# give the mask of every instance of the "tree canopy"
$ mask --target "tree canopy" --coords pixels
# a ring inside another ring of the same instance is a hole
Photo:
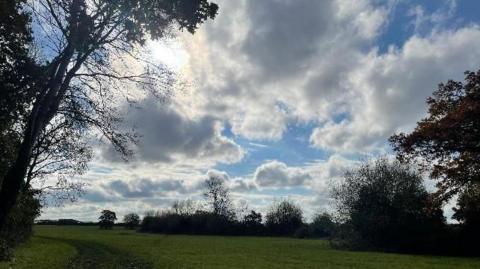
[[[384,157],[375,161],[365,162],[359,167],[346,172],[342,182],[333,188],[332,193],[336,208],[343,225],[343,229],[339,238],[342,244],[346,244],[354,248],[377,248],[389,250],[411,250],[420,247],[419,243],[438,226],[441,226],[444,220],[441,209],[437,204],[432,204],[428,193],[425,189],[421,175],[413,169],[396,161],[390,161]]]
[[[108,210],[103,210],[99,218],[99,222],[100,228],[105,229],[112,229],[115,222],[117,220],[116,213],[112,211]]]
[[[450,80],[446,83],[441,83],[431,97],[427,99],[428,109],[428,116],[417,123],[416,127],[413,132],[407,134],[402,133],[392,136],[390,140],[401,161],[416,161],[431,171],[431,177],[439,180],[438,189],[439,197],[443,200],[448,199],[468,184],[480,182],[480,70],[476,72],[466,71],[465,76],[465,82],[461,82]]]

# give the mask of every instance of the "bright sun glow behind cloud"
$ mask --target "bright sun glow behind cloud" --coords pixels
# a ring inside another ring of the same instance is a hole
[[[188,52],[184,49],[183,45],[177,40],[174,39],[170,40],[154,41],[149,44],[150,49],[153,60],[163,63],[174,71],[177,72],[188,63],[189,56]]]

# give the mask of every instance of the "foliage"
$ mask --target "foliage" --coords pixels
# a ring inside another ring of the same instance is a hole
[[[301,227],[303,223],[303,214],[301,208],[292,202],[288,200],[282,200],[279,202],[277,202],[272,205],[269,211],[266,215],[266,227],[269,233],[276,235],[293,235],[297,229]]]
[[[117,218],[115,212],[108,210],[104,210],[101,212],[101,216],[99,218],[99,224],[101,229],[112,229],[115,221]]]
[[[390,140],[398,154],[400,161],[417,161],[427,168],[431,169],[431,177],[439,179],[438,194],[442,200],[446,200],[463,188],[467,184],[480,182],[480,87],[480,70],[476,72],[466,71],[465,83],[450,80],[445,84],[440,84],[438,88],[427,101],[429,116],[417,123],[414,131],[409,134],[402,133],[392,136]]]
[[[470,184],[460,195],[457,201],[457,208],[454,208],[454,212],[453,218],[467,226],[472,227],[480,227],[480,184]]]
[[[148,215],[143,218],[140,227],[140,231],[145,232],[172,234],[188,234],[211,235],[230,235],[241,234],[237,221],[230,220],[220,215],[204,211],[199,211],[190,215],[182,215],[171,212],[159,212],[154,215]]]
[[[254,234],[258,235],[263,233],[264,227],[262,223],[262,217],[261,213],[258,212],[258,213],[253,210],[251,210],[249,214],[245,215],[243,219],[243,224],[245,231],[246,229],[246,234]]]
[[[35,196],[35,191],[28,191],[19,197],[19,200],[10,215],[6,224],[0,234],[0,260],[6,260],[12,257],[13,248],[22,243],[26,242],[31,236],[33,232],[32,228],[35,218],[40,215],[40,205],[39,201]]]
[[[390,161],[385,158],[381,158],[375,161],[365,162],[359,167],[345,173],[343,182],[332,189],[332,195],[335,200],[338,213],[342,221],[341,230],[336,232],[334,240],[336,244],[353,248],[370,249],[379,249],[391,251],[422,251],[430,244],[429,239],[430,235],[439,233],[444,224],[444,220],[441,209],[432,205],[430,197],[424,186],[421,175],[416,171],[396,161]]]
[[[466,254],[480,256],[480,250],[477,246],[480,239],[480,185],[476,183],[470,183],[461,192],[457,200],[457,204],[454,210],[453,218],[461,223],[451,232],[449,245],[452,245],[452,253],[465,255]]]
[[[183,215],[191,215],[198,211],[202,209],[200,204],[190,199],[185,199],[187,200],[177,200],[173,202],[172,207],[172,212],[176,214]]]
[[[130,214],[125,215],[123,221],[125,225],[125,228],[130,229],[134,229],[138,226],[140,222],[140,218],[138,214],[132,213],[128,213]]]
[[[331,236],[335,228],[335,224],[331,215],[327,213],[323,213],[315,216],[311,224],[310,225],[312,236],[320,238],[329,237]]]

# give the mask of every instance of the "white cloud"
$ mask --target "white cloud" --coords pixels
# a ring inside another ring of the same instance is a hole
[[[306,172],[301,169],[289,167],[284,163],[277,161],[271,161],[261,165],[255,170],[254,177],[255,181],[259,186],[266,187],[282,187],[297,186],[305,184],[307,181],[311,180],[311,176]]]
[[[191,75],[195,89],[190,90],[195,96],[196,102],[182,100],[197,108],[197,113],[204,114],[212,113],[230,123],[235,134],[250,139],[261,140],[265,139],[276,140],[281,139],[288,123],[296,120],[309,121],[321,119],[328,119],[330,115],[345,110],[337,105],[350,93],[339,90],[343,83],[344,73],[352,68],[361,55],[360,49],[370,44],[379,34],[385,23],[391,5],[374,5],[367,1],[351,1],[350,5],[342,1],[307,1],[277,0],[273,1],[246,1],[220,2],[221,9],[218,18],[203,28],[193,37],[185,37],[186,46],[190,53],[190,69],[187,73]]]
[[[438,83],[451,79],[462,80],[463,72],[468,69],[474,70],[480,66],[480,29],[477,25],[455,31],[438,32],[426,37],[412,36],[400,49],[392,48],[384,54],[374,50],[363,56],[354,70],[349,73],[348,78],[349,83],[343,90],[352,92],[356,98],[349,99],[349,118],[339,123],[330,122],[315,129],[311,137],[312,144],[319,148],[343,152],[368,152],[380,147],[384,147],[387,138],[395,132],[410,130],[426,113],[426,99],[437,87]]]

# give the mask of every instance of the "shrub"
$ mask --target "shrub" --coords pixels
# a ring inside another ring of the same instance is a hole
[[[391,162],[384,158],[374,161],[365,163],[358,168],[345,173],[343,183],[333,189],[332,193],[340,216],[344,223],[341,227],[342,230],[336,232],[336,238],[338,245],[348,246],[352,248],[371,249],[380,249],[390,251],[425,251],[429,249],[431,244],[431,236],[444,227],[444,219],[441,210],[438,205],[432,205],[429,193],[425,189],[421,175],[416,171],[396,161]]]
[[[326,237],[330,237],[332,235],[335,225],[331,215],[327,213],[323,213],[315,216],[311,224],[310,225],[311,229],[311,233],[313,237],[322,238]]]
[[[16,205],[9,216],[6,224],[0,233],[0,260],[7,260],[12,257],[13,249],[15,247],[19,244],[27,241],[33,233],[32,229],[35,218],[39,216],[41,206],[39,201],[36,197],[36,191],[28,191],[20,196]]]
[[[310,226],[305,224],[304,224],[297,229],[294,234],[294,237],[301,239],[307,238],[311,238],[312,236],[312,231]]]
[[[295,231],[303,225],[303,213],[300,207],[299,207],[292,202],[288,200],[283,200],[278,203],[274,203],[270,209],[266,216],[266,227],[269,233],[273,235],[294,235]]]

